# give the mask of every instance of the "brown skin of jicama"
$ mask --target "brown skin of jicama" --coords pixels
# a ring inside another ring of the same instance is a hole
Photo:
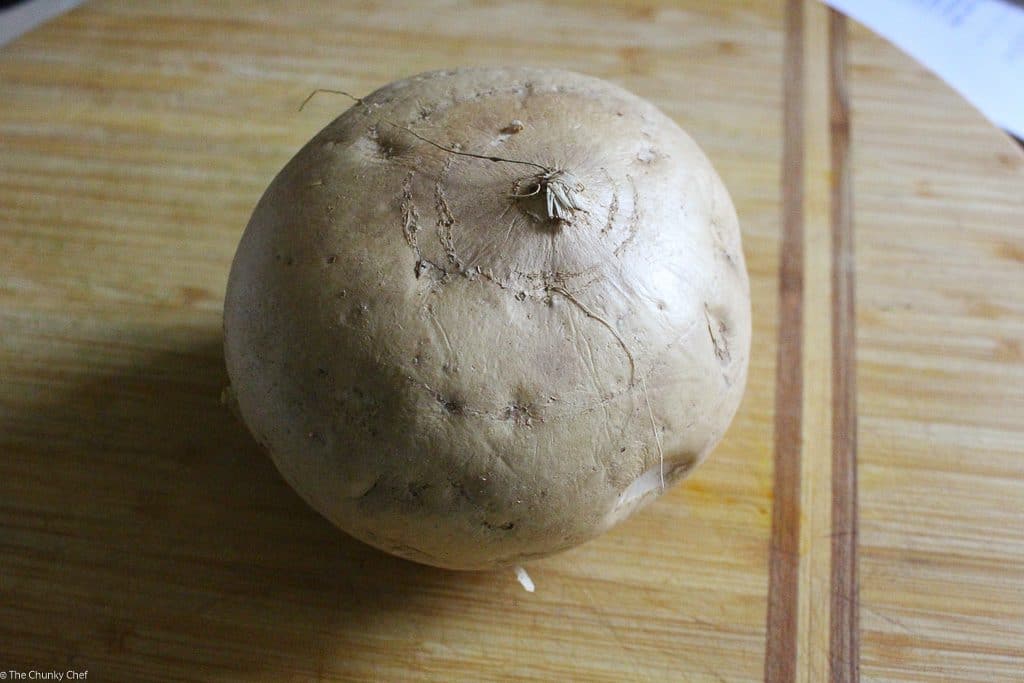
[[[484,68],[427,73],[388,85],[356,103],[309,142],[276,177],[255,209],[232,265],[224,313],[226,361],[239,413],[287,480],[309,504],[355,538],[410,560],[447,568],[482,569],[513,565],[575,546],[605,531],[690,472],[721,439],[740,402],[746,379],[751,334],[749,287],[735,211],[722,182],[695,142],[654,106],[607,82],[563,71],[525,68]]]

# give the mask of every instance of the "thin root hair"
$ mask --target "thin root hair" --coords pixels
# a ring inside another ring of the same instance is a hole
[[[347,97],[351,99],[360,105],[364,104],[363,99],[355,96],[345,91],[341,90],[321,88],[317,88],[312,91],[303,101],[298,107],[298,111],[302,111],[307,104],[318,94],[325,93],[340,95]]]
[[[509,163],[526,165],[540,169],[548,173],[553,173],[554,170],[540,164],[532,162],[507,158],[498,156],[480,154],[462,151],[443,145],[421,135],[407,126],[401,125],[387,119],[381,119],[386,123],[392,126],[400,129],[408,133],[414,137],[443,151],[456,155],[481,159],[493,162]]]
[[[443,151],[456,155],[481,159],[493,162],[519,164],[537,168],[549,174],[554,173],[555,169],[533,162],[492,155],[487,155],[461,151],[441,144],[421,135],[407,126],[398,124],[388,119],[380,119],[385,123],[408,133],[414,137]],[[340,95],[350,98],[358,105],[365,106],[363,99],[343,90],[323,88],[316,88],[303,100],[297,111],[301,111],[317,94],[324,93]]]

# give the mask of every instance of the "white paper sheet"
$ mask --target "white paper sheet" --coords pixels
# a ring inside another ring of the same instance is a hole
[[[32,0],[12,6],[0,11],[0,47],[39,25],[81,4],[85,0]]]
[[[1019,138],[1024,138],[1024,7],[1004,0],[824,0],[831,6],[855,19],[890,41],[940,76],[998,126],[1006,129]]]

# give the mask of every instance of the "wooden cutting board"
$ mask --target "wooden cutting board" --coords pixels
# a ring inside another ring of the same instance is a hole
[[[91,2],[0,50],[0,670],[88,671],[88,680],[785,681],[1004,681],[1024,679],[1024,153],[931,75],[883,42],[813,2],[595,1],[276,3]],[[299,113],[298,104],[316,87],[363,93],[400,76],[455,64],[549,64],[603,76],[655,102],[696,137],[722,173],[741,215],[752,283],[755,339],[746,399],[722,446],[685,483],[610,534],[566,554],[528,565],[538,590],[526,594],[509,573],[451,573],[396,560],[348,539],[305,506],[217,400],[224,382],[219,318],[228,266],[251,209],[269,180],[302,143],[350,103],[324,94]]]

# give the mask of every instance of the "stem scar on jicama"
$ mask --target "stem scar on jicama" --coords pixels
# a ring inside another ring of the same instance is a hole
[[[751,341],[749,286],[736,214],[724,185],[694,141],[653,105],[607,82],[563,71],[525,68],[485,68],[432,72],[396,82],[360,99],[345,112],[308,142],[274,179],[253,212],[232,266],[225,303],[225,352],[234,403],[246,424],[296,491],[337,526],[369,544],[411,560],[456,569],[514,567],[592,539],[653,500],[698,465],[722,438],[743,396]]]
[[[443,145],[424,136],[406,126],[405,127],[383,118],[383,122],[412,135],[420,140],[451,154],[487,160],[493,162],[528,165],[540,169],[541,173],[533,178],[531,182],[533,189],[525,193],[513,193],[508,196],[515,198],[526,198],[538,195],[543,192],[546,200],[547,218],[557,221],[567,221],[573,211],[582,211],[583,207],[578,204],[575,196],[586,189],[571,174],[564,170],[548,168],[533,162],[467,152]],[[363,100],[343,90],[318,88],[312,91],[299,106],[300,112],[317,93],[328,93],[346,96],[362,106]],[[516,128],[511,123],[509,128]]]

